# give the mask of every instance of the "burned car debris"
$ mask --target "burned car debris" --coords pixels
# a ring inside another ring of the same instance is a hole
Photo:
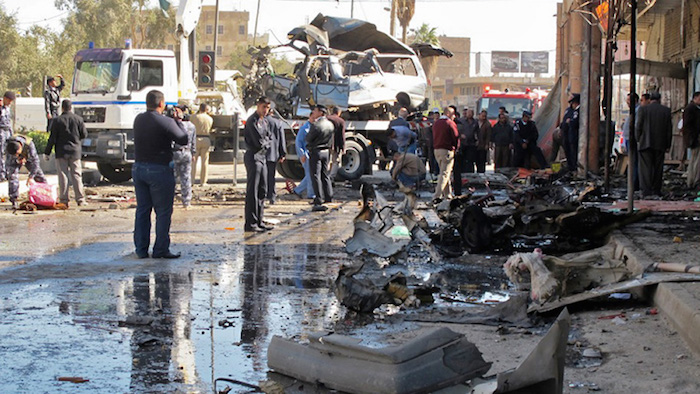
[[[311,23],[295,28],[288,33],[289,46],[304,55],[304,60],[296,65],[292,76],[275,75],[267,61],[270,51],[262,49],[254,50],[251,70],[245,84],[245,100],[249,105],[258,95],[266,95],[276,103],[276,110],[288,118],[308,116],[310,105],[336,106],[347,111],[349,119],[362,120],[384,119],[395,105],[411,109],[426,110],[428,82],[417,52],[423,56],[452,56],[450,52],[441,48],[425,45],[413,48],[380,31],[371,23],[359,20],[326,16],[318,14]],[[307,45],[298,46],[301,41]]]

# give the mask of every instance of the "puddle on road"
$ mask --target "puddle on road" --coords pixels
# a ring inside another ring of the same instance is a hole
[[[192,264],[189,269],[172,269],[177,266],[163,264],[163,270],[126,277],[88,280],[55,280],[1,286],[0,356],[5,367],[0,374],[0,392],[15,392],[30,388],[42,391],[181,392],[211,392],[213,380],[220,377],[232,378],[257,384],[266,374],[266,347],[273,335],[297,336],[331,327],[339,318],[339,305],[330,288],[340,262],[350,263],[346,254],[337,254],[339,248],[326,245],[238,245],[229,259],[218,263]],[[119,325],[130,316],[153,317],[151,325]],[[61,376],[81,376],[91,381],[79,385],[55,380]]]
[[[0,356],[7,367],[0,371],[0,392],[34,391],[113,392],[211,392],[215,378],[229,378],[255,384],[267,377],[266,349],[274,334],[304,340],[310,332],[329,330],[363,339],[363,344],[373,347],[385,346],[381,338],[389,332],[407,332],[417,327],[416,323],[386,320],[388,315],[357,315],[340,306],[332,290],[339,266],[356,263],[336,244],[267,244],[262,245],[199,245],[192,255],[224,256],[220,258],[203,258],[198,261],[152,262],[143,265],[123,257],[113,261],[94,261],[91,269],[80,268],[80,274],[24,283],[0,284],[0,337]],[[438,270],[459,283],[474,281],[493,290],[488,274],[461,264],[432,265],[424,263],[385,267],[383,276],[399,270],[419,280]],[[49,256],[35,264],[43,271],[60,270],[64,261],[71,261],[85,251],[95,252],[95,244]],[[115,243],[104,247],[103,259],[110,260],[126,246]],[[79,376],[91,381],[79,384],[56,381],[60,376]],[[248,388],[234,387],[232,392],[250,392]],[[149,324],[130,318],[153,318]],[[117,271],[121,267],[129,267],[127,276]],[[498,296],[486,295],[489,300]]]

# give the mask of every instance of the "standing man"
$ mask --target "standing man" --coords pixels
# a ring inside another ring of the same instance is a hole
[[[40,167],[38,154],[35,146],[30,137],[19,135],[14,135],[7,140],[6,145],[6,150],[7,154],[6,159],[8,183],[8,194],[13,210],[18,208],[17,199],[19,196],[19,170],[24,165],[27,169],[29,174],[27,184],[28,185],[34,180],[40,183],[46,183],[46,179]]]
[[[58,74],[55,76],[61,79],[60,85],[57,85],[55,78],[50,76],[46,80],[47,84],[47,88],[44,93],[45,109],[47,120],[47,131],[51,131],[51,125],[54,118],[58,117],[58,111],[61,103],[60,98],[60,93],[66,85],[62,75]]]
[[[175,107],[175,120],[162,115],[165,108],[164,94],[157,90],[152,90],[147,93],[146,100],[147,111],[138,115],[135,119],[133,128],[135,160],[132,170],[132,176],[134,184],[137,203],[135,218],[134,240],[136,256],[140,258],[147,258],[150,241],[151,212],[156,211],[156,236],[152,254],[152,258],[179,258],[181,253],[171,253],[170,248],[170,229],[175,187],[175,179],[171,163],[173,159],[173,143],[184,145],[188,143],[187,135],[181,122],[182,113],[179,108]]]
[[[627,95],[626,102],[631,112],[633,107],[638,117],[639,108],[643,105],[648,104],[649,93],[642,96],[642,101],[639,100],[639,96],[635,93],[633,98],[630,94]],[[630,148],[630,133],[634,132],[634,128],[630,121],[632,117],[628,116],[623,125],[623,137],[625,144],[625,149],[628,155],[632,155],[632,151]],[[635,150],[634,168],[630,169],[633,171],[633,182],[635,191],[639,190],[639,156],[637,151]]]
[[[12,126],[12,118],[10,110],[11,103],[15,100],[15,93],[11,91],[6,91],[3,96],[2,100],[2,104],[0,107],[0,182],[7,180],[6,161],[6,142],[13,135]]]
[[[331,114],[326,117],[334,126],[333,145],[331,151],[331,165],[330,174],[331,180],[335,180],[341,164],[342,164],[342,157],[345,151],[345,134],[346,128],[345,121],[341,116],[342,111],[339,107],[335,106],[331,108]]]
[[[562,133],[565,150],[565,154],[567,159],[567,164],[569,171],[574,172],[578,171],[578,150],[579,130],[580,118],[579,120],[580,104],[580,94],[572,94],[572,98],[568,101],[569,105],[562,120]]]
[[[453,120],[455,116],[454,108],[446,107],[442,116],[433,124],[433,139],[435,156],[440,170],[435,192],[433,196],[433,201],[447,198],[451,198],[450,184],[450,180],[454,163],[455,151],[459,149],[460,143],[459,137],[460,137],[457,127]]]
[[[474,111],[470,109],[466,109],[465,113],[465,117],[454,120],[459,132],[459,148],[456,152],[454,162],[454,169],[453,173],[454,177],[453,187],[455,195],[462,195],[462,173],[474,173],[477,153],[477,140],[479,129],[479,125],[476,119],[474,119]]]
[[[313,211],[326,211],[327,207],[322,204],[331,202],[333,193],[330,175],[328,170],[329,150],[331,148],[334,131],[334,125],[326,118],[327,112],[326,106],[320,105],[316,105],[313,109],[312,113],[313,121],[306,137],[306,141],[309,152],[309,162],[311,177],[311,181],[315,196],[313,204]]]
[[[270,109],[270,100],[263,95],[257,101],[256,111],[247,119],[244,130],[244,137],[247,148],[244,157],[244,162],[247,174],[247,179],[245,205],[245,222],[244,231],[249,232],[262,232],[273,229],[263,223],[264,200],[267,194],[267,150],[271,148],[272,142],[272,126],[268,117]]]
[[[663,168],[665,152],[670,148],[672,140],[672,121],[670,108],[660,104],[660,94],[656,92],[650,95],[651,103],[639,108],[635,126],[635,135],[638,146],[638,157],[640,161],[639,174],[640,186],[643,199],[653,194],[660,197],[663,178]]]
[[[700,180],[700,96],[700,92],[694,92],[690,103],[688,104],[683,113],[683,123],[682,132],[684,144],[686,148],[691,150],[691,156],[687,171],[687,186],[694,189]]]
[[[173,161],[176,181],[180,184],[180,194],[182,203],[184,208],[189,208],[191,204],[192,194],[192,166],[196,150],[196,128],[191,121],[188,106],[184,106],[180,108],[183,112],[182,124],[187,135],[188,141],[186,145],[175,144],[173,151]]]
[[[488,112],[484,109],[479,113],[478,127],[479,127],[478,131],[476,151],[476,167],[478,173],[485,173],[486,161],[487,163],[489,149],[491,144],[491,138],[492,128],[490,123],[487,118]]]
[[[495,146],[494,153],[494,166],[495,170],[506,167],[510,167],[512,158],[511,151],[513,148],[513,128],[509,121],[506,113],[499,114],[498,121],[493,127],[492,132],[492,141]]]
[[[82,179],[81,148],[81,140],[87,137],[87,132],[82,118],[72,113],[72,102],[66,98],[61,104],[62,114],[53,120],[47,145],[44,152],[47,161],[55,146],[55,155],[58,168],[59,190],[59,202],[68,205],[69,201],[69,191],[68,186],[69,180],[73,187],[75,199],[79,206],[86,205]]]
[[[203,102],[199,108],[198,113],[191,117],[191,121],[194,125],[196,130],[196,140],[195,155],[192,164],[192,172],[191,181],[194,183],[196,176],[197,157],[201,159],[201,164],[200,185],[205,185],[208,180],[208,170],[209,152],[211,145],[210,135],[213,124],[213,118],[208,114],[209,110],[209,106]]]
[[[304,170],[305,175],[301,182],[296,187],[293,192],[302,199],[302,193],[306,191],[307,198],[314,200],[315,196],[311,183],[311,176],[309,164],[309,154],[306,143],[306,135],[307,135],[311,125],[312,115],[308,121],[303,124],[298,130],[295,142],[295,149]]]
[[[543,155],[537,144],[539,134],[535,122],[531,120],[532,112],[525,110],[521,119],[516,122],[514,128],[514,138],[513,142],[514,148],[514,166],[530,169],[533,154],[538,162],[541,168],[547,167]]]
[[[266,155],[267,165],[267,194],[266,196],[270,204],[275,204],[276,200],[276,192],[275,183],[276,167],[278,162],[284,162],[286,155],[286,146],[283,122],[272,117],[268,117],[271,133],[271,143]]]

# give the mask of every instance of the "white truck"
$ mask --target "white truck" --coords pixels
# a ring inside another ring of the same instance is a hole
[[[129,180],[134,156],[132,127],[134,119],[139,113],[146,111],[146,93],[154,88],[162,91],[167,105],[193,104],[200,94],[202,100],[229,94],[225,92],[198,92],[193,77],[189,40],[198,22],[201,11],[202,0],[181,0],[177,12],[176,22],[181,51],[178,65],[175,52],[166,50],[123,48],[92,48],[80,50],[75,56],[75,69],[70,97],[73,102],[75,113],[83,117],[88,131],[88,136],[83,143],[83,160],[96,162],[100,173],[110,181],[117,183]],[[215,119],[215,125],[221,125],[223,130],[237,126],[236,115],[227,115],[222,119]],[[225,141],[217,141],[214,133],[213,146],[230,148],[232,144]],[[233,153],[226,152],[212,157],[232,157]],[[230,139],[233,133],[224,132],[221,138]]]

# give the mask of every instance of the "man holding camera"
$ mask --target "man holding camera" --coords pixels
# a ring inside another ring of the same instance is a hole
[[[171,253],[170,248],[170,238],[169,234],[175,189],[175,179],[172,166],[173,158],[173,142],[180,145],[187,145],[188,137],[181,122],[182,112],[178,107],[174,109],[173,119],[162,115],[165,109],[164,94],[157,90],[151,90],[146,97],[147,112],[139,114],[134,121],[134,138],[135,160],[132,171],[137,203],[134,234],[135,251],[138,258],[147,258],[150,240],[151,212],[155,209],[156,217],[156,237],[152,254],[152,258],[179,258],[181,253]]]

